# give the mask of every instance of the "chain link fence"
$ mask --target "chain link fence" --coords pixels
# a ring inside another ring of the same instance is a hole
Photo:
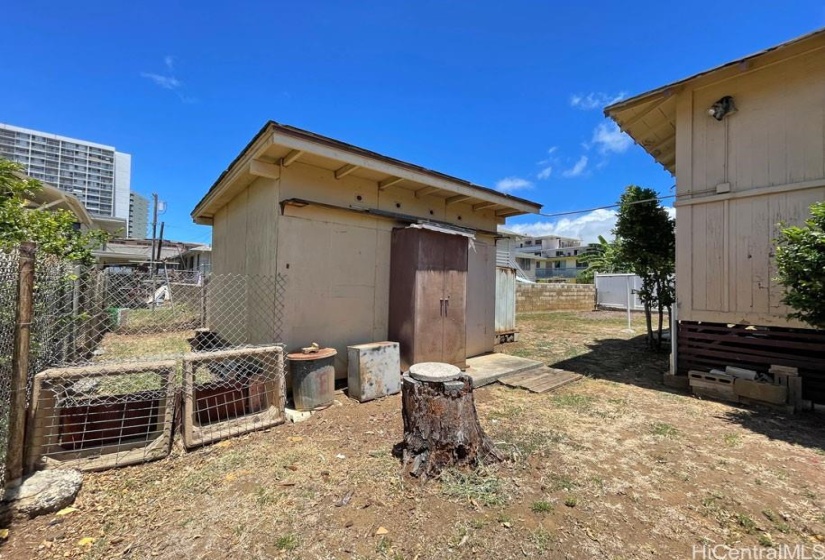
[[[52,259],[39,259],[36,263],[28,391],[29,405],[26,462],[28,470],[59,464],[93,470],[152,460],[169,453],[175,425],[180,425],[187,448],[283,422],[284,403],[284,354],[281,345],[285,282],[284,276],[209,275],[200,272],[126,267],[102,269],[76,266]],[[4,279],[0,293],[3,312],[12,314],[0,324],[0,348],[4,361],[13,344],[15,297],[16,273],[14,258],[0,261],[0,277]],[[0,398],[8,403],[10,368],[0,361]],[[5,424],[0,424],[0,437],[6,438]]]
[[[17,252],[0,252],[0,466],[5,466],[6,462],[11,394],[12,360],[16,314],[18,263],[18,257]],[[0,498],[5,486],[6,469],[2,467],[0,471]]]

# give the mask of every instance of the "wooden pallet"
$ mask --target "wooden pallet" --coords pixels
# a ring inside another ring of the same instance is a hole
[[[578,380],[583,376],[579,374],[559,369],[542,366],[537,368],[505,376],[498,381],[507,386],[517,388],[522,388],[537,393],[543,393],[555,389]]]

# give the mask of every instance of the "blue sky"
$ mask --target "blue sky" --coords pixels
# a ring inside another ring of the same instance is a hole
[[[602,117],[601,107],[607,100],[633,95],[825,26],[825,6],[820,0],[779,3],[762,0],[711,2],[587,2],[434,2],[430,1],[290,2],[111,2],[29,0],[6,5],[0,28],[0,47],[4,53],[0,76],[0,121],[111,145],[132,155],[132,189],[147,195],[156,191],[169,205],[164,217],[168,238],[209,242],[210,229],[193,225],[188,214],[219,174],[268,119],[290,124],[543,203],[548,214],[613,204],[626,184],[635,183],[669,193],[674,179]],[[611,213],[603,211],[562,220],[528,216],[509,221],[512,227],[539,233],[559,232],[591,238],[610,229]]]

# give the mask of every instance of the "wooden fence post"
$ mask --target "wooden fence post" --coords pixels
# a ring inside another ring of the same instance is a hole
[[[26,422],[26,404],[30,348],[31,326],[33,314],[34,264],[36,245],[32,242],[23,242],[19,248],[18,292],[12,363],[11,396],[9,422],[8,452],[6,458],[6,487],[18,485],[22,479]]]

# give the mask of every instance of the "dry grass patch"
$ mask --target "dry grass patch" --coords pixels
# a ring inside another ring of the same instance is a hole
[[[403,477],[390,449],[403,438],[398,396],[360,404],[337,395],[342,404],[317,413],[308,421],[251,434],[188,453],[175,449],[171,457],[155,463],[88,475],[71,515],[15,522],[0,554],[9,558],[279,558],[288,559],[349,558],[494,558],[504,560],[531,558],[688,558],[696,543],[760,546],[808,542],[825,533],[825,504],[820,492],[825,434],[821,425],[768,412],[748,411],[667,391],[659,380],[668,356],[648,353],[636,335],[624,332],[624,316],[619,313],[554,313],[520,317],[521,342],[499,346],[500,351],[523,354],[589,376],[554,393],[540,395],[493,385],[475,391],[481,425],[511,460],[473,472],[451,471],[426,483]],[[89,548],[76,546],[82,536],[97,539]]]

